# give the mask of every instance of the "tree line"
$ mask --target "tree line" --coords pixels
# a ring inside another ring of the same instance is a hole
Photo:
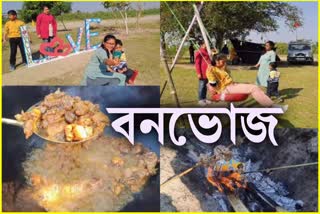
[[[278,20],[282,19],[292,32],[298,24],[301,26],[303,25],[302,15],[302,11],[292,4],[284,2],[225,2],[205,2],[201,11],[200,12],[201,17],[210,37],[216,41],[216,45],[218,49],[221,49],[224,40],[235,38],[243,40],[247,37],[252,30],[261,33],[276,31],[279,27]],[[194,2],[161,2],[160,10],[161,18],[160,22],[161,26],[161,37],[164,42],[168,42],[165,38],[168,33],[172,35],[178,33],[181,37],[185,34],[180,25],[187,29],[194,14],[193,6]],[[190,37],[196,38],[200,33],[198,25],[195,25],[190,35]]]
[[[128,17],[136,17],[136,27],[139,28],[140,20],[143,15],[154,14],[160,13],[158,9],[154,9],[144,10],[144,2],[136,2],[134,3],[136,7],[134,10],[132,6],[132,2],[102,2],[103,7],[108,11],[104,12],[98,11],[100,12],[86,13],[78,11],[75,13],[71,13],[72,9],[72,2],[42,1],[38,1],[34,2],[23,2],[22,9],[18,11],[19,17],[22,20],[27,23],[31,22],[36,20],[37,15],[41,13],[43,6],[49,6],[51,14],[58,18],[56,19],[61,22],[64,27],[64,30],[67,30],[65,23],[66,20],[74,20],[74,18],[121,18],[125,27],[127,35],[129,33],[128,24]],[[93,15],[96,17],[87,17]],[[3,21],[7,21],[4,18]]]

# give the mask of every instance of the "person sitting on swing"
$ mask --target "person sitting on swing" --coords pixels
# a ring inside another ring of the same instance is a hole
[[[208,80],[208,91],[212,94],[236,94],[234,93],[243,94],[250,94],[261,106],[266,107],[278,107],[282,108],[284,112],[288,110],[288,105],[278,105],[273,102],[258,86],[253,84],[237,83],[234,82],[231,76],[231,72],[227,68],[227,56],[223,54],[218,54],[213,61],[214,66],[208,66],[206,71],[206,75]]]

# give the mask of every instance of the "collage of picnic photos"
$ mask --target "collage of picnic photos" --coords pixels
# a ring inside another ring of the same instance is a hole
[[[318,1],[187,1],[20,1],[2,1],[2,8],[2,172],[2,212],[268,212],[318,212],[318,7]],[[237,110],[233,120],[230,115]]]

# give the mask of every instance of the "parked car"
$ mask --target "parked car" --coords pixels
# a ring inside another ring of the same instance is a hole
[[[312,46],[311,42],[307,41],[292,41],[294,42],[290,42],[288,46],[288,54],[287,59],[288,63],[306,63],[313,64],[314,61],[313,56]]]

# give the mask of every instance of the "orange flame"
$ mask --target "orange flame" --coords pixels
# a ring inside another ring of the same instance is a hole
[[[219,191],[220,192],[224,192],[224,190],[225,188],[231,192],[233,192],[240,188],[247,188],[247,185],[242,175],[238,172],[237,171],[233,172],[228,172],[222,171],[214,174],[218,174],[215,176],[211,176],[213,175],[211,166],[208,170],[208,172],[207,179],[209,183],[216,187]]]

